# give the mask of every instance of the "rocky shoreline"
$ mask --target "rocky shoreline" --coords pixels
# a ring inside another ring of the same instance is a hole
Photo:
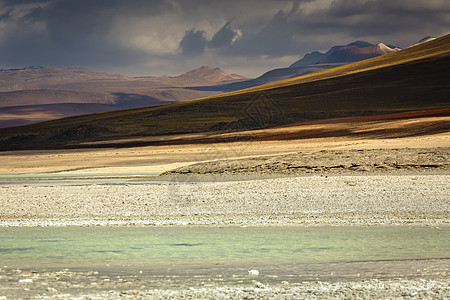
[[[408,275],[400,278],[393,268],[381,269],[372,276],[357,273],[368,269],[372,271],[373,265],[362,265],[360,269],[348,272],[347,278],[338,277],[336,278],[317,275],[316,279],[309,279],[301,274],[259,275],[252,275],[237,269],[228,274],[214,272],[190,274],[190,270],[181,273],[167,274],[154,274],[150,270],[130,269],[111,270],[105,269],[80,270],[64,269],[47,270],[0,268],[0,299],[150,299],[279,299],[305,298],[336,299],[381,299],[447,299],[450,295],[450,282],[447,277],[449,266],[448,259],[416,261],[404,270]],[[398,264],[409,265],[411,261],[393,262],[396,268]]]
[[[181,276],[166,276],[148,277],[141,274],[124,274],[120,275],[94,271],[73,271],[68,269],[41,272],[16,269],[0,269],[0,282],[7,280],[8,284],[0,287],[0,299],[107,299],[318,299],[423,299],[445,299],[450,297],[450,281],[443,276],[438,276],[439,279],[421,278],[377,278],[350,280],[326,281],[322,280],[308,281],[298,281],[292,277],[292,282],[273,279],[269,282],[261,278],[246,275],[234,277],[234,281],[245,282],[234,284],[214,275],[196,276],[197,281]]]
[[[346,282],[330,283],[318,281],[319,282],[307,282],[300,284],[285,284],[272,287],[268,287],[258,282],[253,286],[241,287],[192,288],[184,290],[166,290],[162,289],[117,291],[113,290],[96,294],[79,295],[80,299],[193,299],[312,299],[378,299],[382,298],[399,299],[444,299],[450,297],[450,283],[446,281],[424,280],[405,280],[399,279],[386,281],[374,279],[360,282]],[[33,299],[63,299],[72,295],[66,294],[59,295],[49,296],[37,296]]]

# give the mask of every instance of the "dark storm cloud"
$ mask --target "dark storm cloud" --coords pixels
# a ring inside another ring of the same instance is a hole
[[[181,41],[180,43],[180,47],[182,51],[183,54],[190,55],[198,55],[203,53],[205,49],[207,41],[205,37],[205,32],[203,31],[196,31],[195,29],[191,29],[191,30],[186,31],[185,35]]]
[[[231,44],[233,40],[237,35],[237,31],[236,33],[231,27],[231,21],[229,21],[217,32],[216,32],[211,40],[208,45],[211,48],[218,48],[227,46],[231,45]]]
[[[21,4],[39,3],[45,3],[49,1],[47,0],[7,0],[2,2],[7,6],[11,6]]]
[[[112,25],[112,18],[109,11],[98,9],[100,7],[105,7],[105,1],[97,2],[97,9],[93,9],[89,9],[85,6],[79,5],[78,1],[67,1],[65,2],[57,2],[49,8],[45,9],[36,9],[41,13],[37,13],[46,21],[46,26],[50,39],[55,43],[64,47],[79,51],[89,50],[93,47],[98,47],[98,41],[107,42],[105,36],[109,34],[109,29]]]
[[[135,0],[122,1],[118,0],[53,0],[47,1],[31,0],[5,1],[4,6],[10,14],[12,9],[18,10],[22,6],[35,6],[28,9],[27,13],[15,20],[16,26],[6,33],[12,36],[7,42],[3,42],[0,47],[1,63],[10,64],[76,65],[105,64],[125,64],[143,60],[147,58],[144,52],[139,49],[127,47],[119,42],[113,30],[118,19],[136,16],[153,16],[161,13],[171,7],[162,1],[155,0],[151,1]],[[43,26],[42,31],[36,31],[37,26]]]
[[[438,35],[445,34],[450,24],[450,6],[446,5],[444,0],[419,1],[401,0],[393,1],[375,0],[369,1],[335,0],[325,9],[319,9],[308,12],[302,11],[302,3],[295,2],[293,8],[288,12],[281,10],[273,16],[271,20],[256,33],[243,32],[243,37],[223,53],[238,55],[264,55],[277,56],[298,54],[308,48],[312,50],[324,44],[317,42],[327,36],[330,37],[329,46],[338,43],[344,43],[358,39],[365,39],[374,42],[388,42],[397,43],[406,48],[421,37],[427,35]]]
[[[193,64],[213,64],[220,60],[223,65],[238,66],[243,70],[248,69],[248,75],[258,66],[267,69],[284,57],[297,57],[313,50],[324,50],[336,44],[344,44],[358,39],[373,42],[383,42],[406,47],[425,36],[446,34],[450,25],[450,7],[447,0],[314,0],[292,1],[263,0],[229,1],[194,0],[188,1],[172,0],[0,0],[0,66],[50,65],[81,66],[121,71],[126,66],[131,74],[135,66],[141,72],[157,73],[186,71]]]
[[[202,55],[207,47],[212,49],[225,47],[230,46],[233,40],[238,34],[231,28],[229,20],[219,31],[217,31],[214,35],[210,41],[206,37],[206,32],[202,30],[197,30],[193,29],[186,31],[184,36],[180,43],[180,47],[182,54],[189,55]]]
[[[400,43],[405,47],[418,38],[425,35],[436,35],[445,34],[450,24],[450,9],[445,0],[415,1],[405,0],[388,1],[380,0],[359,1],[341,0],[335,0],[330,5],[328,9],[315,12],[309,15],[304,15],[292,20],[291,26],[296,27],[298,33],[308,35],[315,34],[338,33],[340,34],[345,33],[349,38],[372,39],[383,41],[389,40]]]
[[[24,16],[16,18],[14,27],[8,33],[11,37],[7,42],[3,42],[0,51],[4,63],[13,64],[34,64],[65,65],[77,65],[82,64],[87,65],[91,63],[119,61],[132,57],[133,51],[123,48],[115,43],[114,39],[110,36],[115,14],[114,9],[118,8],[118,1],[96,0],[97,1],[76,0],[31,1],[27,0],[17,1],[13,0],[5,3],[6,8],[19,10],[21,5],[30,5],[35,4],[39,6],[30,8]],[[40,30],[36,30],[40,26],[44,27]]]
[[[278,11],[273,17],[261,30],[255,33],[244,33],[243,37],[237,41],[230,49],[230,54],[239,55],[259,55],[263,54],[272,55],[283,55],[292,53],[296,49],[294,40],[295,29],[289,23],[289,15],[283,11]]]

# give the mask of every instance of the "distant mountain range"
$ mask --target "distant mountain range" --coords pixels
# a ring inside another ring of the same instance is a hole
[[[229,92],[287,79],[321,71],[329,69],[350,63],[360,61],[395,52],[401,50],[400,48],[382,43],[377,44],[373,44],[363,41],[358,41],[345,45],[332,46],[328,51],[324,53],[317,51],[305,54],[303,58],[293,63],[287,68],[280,68],[269,71],[257,78],[245,81],[241,81],[212,87],[199,87],[198,90],[207,90],[218,89],[224,92]]]
[[[212,89],[203,91],[191,89],[189,87],[208,86],[234,82],[248,79],[242,76],[228,73],[218,68],[201,67],[176,77],[142,77],[134,78],[121,75],[114,75],[96,72],[80,68],[46,68],[33,66],[20,69],[10,69],[0,71],[0,127],[18,126],[36,122],[84,114],[147,106],[199,98],[218,94],[222,91]]]
[[[27,66],[29,67],[19,68],[4,69],[0,69],[0,72],[7,71],[17,71],[21,70],[38,69],[43,69],[43,67],[39,66]]]
[[[386,55],[348,64],[328,70],[230,93],[189,101],[54,120],[26,126],[0,129],[0,151],[8,150],[119,147],[195,143],[213,143],[229,141],[276,140],[348,136],[361,137],[369,135],[374,138],[401,137],[449,132],[450,124],[445,121],[412,123],[407,131],[393,130],[388,127],[364,131],[343,129],[336,125],[324,130],[304,130],[296,131],[295,126],[303,122],[326,122],[337,125],[337,118],[361,118],[367,120],[368,116],[378,117],[395,114],[395,119],[403,119],[409,116],[448,116],[450,107],[449,97],[450,89],[448,82],[450,75],[450,34],[437,39]],[[265,131],[259,129],[273,129],[277,126],[290,127],[294,129],[289,134]]]
[[[301,59],[293,63],[287,68],[283,68],[272,70],[255,79],[254,82],[258,85],[291,78],[321,71],[343,65],[387,54],[401,50],[400,48],[386,45],[381,43],[375,45],[364,41],[358,41],[342,46],[334,46],[324,53],[316,51],[307,54]]]
[[[358,41],[342,46],[335,46],[333,47],[325,53],[316,51],[307,54],[301,59],[292,64],[289,68],[298,68],[321,64],[341,64],[360,61],[363,60],[394,52],[401,50],[400,48],[392,46],[388,46],[382,43],[376,44],[377,45],[362,41]]]
[[[225,92],[230,92],[313,73],[399,51],[398,47],[381,43],[373,44],[363,41],[357,41],[349,44],[334,46],[324,53],[317,51],[305,54],[303,58],[295,62],[288,67],[271,70],[254,79],[249,79],[239,75],[228,73],[220,69],[204,66],[175,77],[131,77],[94,72],[86,69],[78,68],[45,68],[37,66],[32,66],[20,69],[6,69],[0,70],[0,127],[17,126],[42,121],[84,114],[155,105],[216,95]],[[420,40],[417,44],[433,40],[432,36]]]

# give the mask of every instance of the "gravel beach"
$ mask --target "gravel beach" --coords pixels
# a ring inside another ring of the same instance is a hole
[[[161,289],[143,291],[135,290],[119,292],[114,290],[97,294],[82,295],[86,299],[129,299],[133,298],[144,299],[262,299],[379,299],[383,298],[396,299],[445,299],[450,297],[450,286],[448,282],[442,281],[414,280],[394,280],[388,281],[370,280],[361,282],[341,282],[332,284],[325,282],[307,282],[303,284],[291,285],[287,284],[273,287],[268,287],[262,284],[257,283],[253,286],[233,288],[229,287],[189,289],[185,290],[159,290]],[[50,298],[59,299],[64,298],[68,295],[56,295]],[[48,297],[36,297],[36,299],[45,299]]]
[[[252,180],[234,180],[220,181],[220,176],[210,177],[210,181],[195,181],[192,176],[188,182],[164,182],[125,184],[107,184],[60,185],[47,182],[41,184],[35,183],[0,186],[0,226],[56,226],[123,225],[267,225],[285,224],[322,225],[350,225],[395,224],[450,225],[450,184],[450,175],[379,175],[361,176],[357,175],[337,176],[312,175],[306,176],[271,178]]]
[[[50,289],[46,293],[30,298],[33,299],[65,299],[69,298],[74,299],[447,299],[450,295],[450,286],[448,282],[431,280],[403,280],[399,279],[386,281],[374,280],[370,280],[359,282],[340,282],[331,284],[326,282],[306,282],[302,284],[289,285],[288,284],[271,287],[266,286],[257,282],[253,286],[239,287],[191,288],[183,290],[166,290],[162,289],[146,290],[127,290],[119,291],[113,290],[97,293],[89,293],[75,296],[76,298],[71,294],[66,294],[50,293],[55,290]]]
[[[344,280],[331,280],[320,278],[313,280],[303,279],[297,275],[268,277],[263,275],[254,277],[241,273],[228,276],[219,274],[214,274],[170,276],[153,276],[137,271],[115,273],[100,270],[82,271],[63,269],[51,271],[43,271],[15,269],[0,269],[0,299],[185,299],[447,299],[450,295],[450,282],[443,274],[448,273],[449,264],[448,260],[423,261],[415,264],[414,269],[415,275],[407,279],[397,277],[393,274],[386,273],[380,278],[367,278],[354,276]]]

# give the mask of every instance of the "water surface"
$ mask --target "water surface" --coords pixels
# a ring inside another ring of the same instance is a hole
[[[357,282],[367,279],[390,279],[394,278],[448,280],[450,265],[449,252],[450,228],[404,227],[292,227],[224,227],[108,227],[36,228],[0,228],[0,294],[13,299],[57,295],[64,298],[102,293],[107,295],[112,291],[129,291],[158,290],[178,290],[214,288],[226,289],[230,287],[279,286],[304,286],[304,281],[323,282],[355,281],[356,289],[360,289]],[[254,269],[259,271],[259,276],[252,276],[247,272]]]
[[[254,267],[271,265],[345,263],[365,261],[391,261],[436,259],[449,258],[450,240],[450,228],[406,227],[388,227],[252,227],[246,228],[230,227],[98,227],[34,228],[0,228],[0,263],[9,267],[26,268],[63,268],[130,267],[149,269],[164,269],[170,266],[182,266],[192,268],[222,265],[223,266]]]

